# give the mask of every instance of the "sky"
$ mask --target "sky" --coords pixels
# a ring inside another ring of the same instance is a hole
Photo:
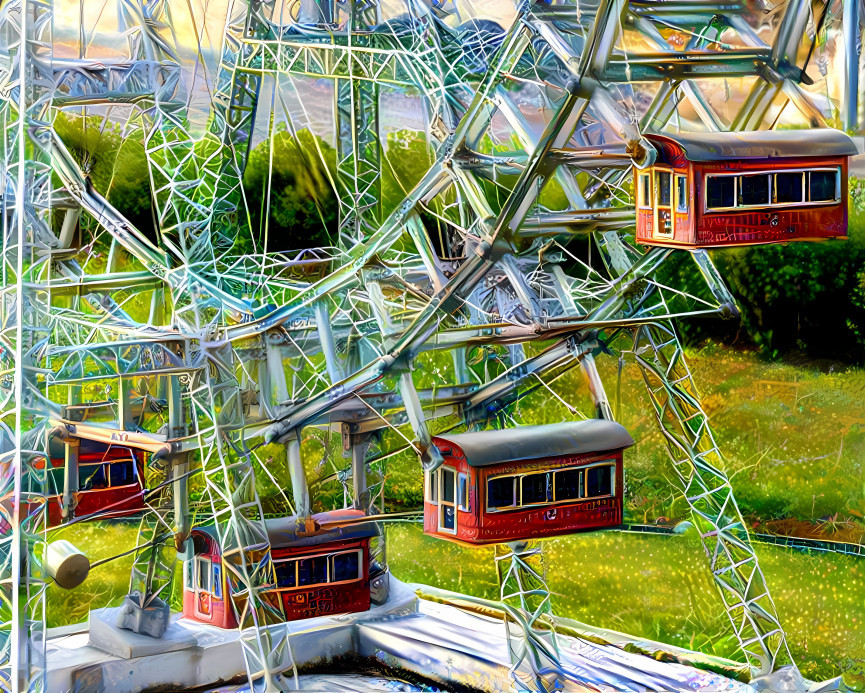
[[[202,134],[209,114],[210,91],[223,34],[228,6],[232,0],[170,0],[171,30],[167,30],[178,50],[184,66],[190,105],[190,121],[194,133]],[[122,59],[129,55],[126,37],[119,27],[118,0],[56,0],[54,4],[54,34],[55,56],[63,58]],[[277,120],[288,113],[297,127],[309,127],[328,139],[332,139],[332,85],[326,80],[316,80],[294,77],[282,77],[278,89],[273,82],[265,83],[262,93],[263,100],[277,105]],[[805,87],[819,107],[828,113],[831,100],[837,101],[841,97],[839,79],[844,58],[839,32],[830,25],[829,40],[815,55],[808,72],[815,81],[814,85]],[[404,127],[420,130],[424,127],[424,110],[419,99],[408,95],[385,91],[381,103],[382,126],[387,131]],[[506,27],[514,20],[515,10],[512,0],[447,0],[454,3],[462,19],[474,18],[491,19]],[[714,80],[703,85],[705,95],[721,113],[733,113],[750,86],[750,80]],[[404,0],[382,0],[382,12],[385,19],[405,12]],[[786,108],[779,121],[795,125],[798,118],[794,108]],[[284,3],[275,10],[287,14],[294,0],[277,0]],[[640,93],[652,92],[654,84],[638,87]],[[260,139],[265,131],[259,128],[256,139]],[[822,76],[819,64],[825,68],[826,78]],[[268,124],[266,113],[261,122]]]

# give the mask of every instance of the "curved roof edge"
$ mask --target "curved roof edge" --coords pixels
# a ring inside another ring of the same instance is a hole
[[[434,436],[433,441],[438,445],[448,443],[461,449],[471,467],[480,467],[514,461],[526,461],[568,455],[617,450],[634,445],[634,440],[623,426],[616,422],[600,419],[584,420],[545,425],[527,426],[505,429]]]
[[[375,522],[363,522],[364,512],[356,509],[342,509],[315,514],[308,518],[293,516],[264,520],[269,542],[272,548],[281,548],[315,546],[336,541],[356,539],[376,536],[380,533]],[[200,531],[217,540],[216,528],[212,525],[194,526],[191,531]]]
[[[829,128],[803,130],[783,130],[740,132],[686,133],[654,133],[645,135],[648,140],[663,143],[670,142],[682,148],[688,161],[714,161],[730,159],[761,159],[821,156],[853,156],[859,154],[855,142],[844,132]]]

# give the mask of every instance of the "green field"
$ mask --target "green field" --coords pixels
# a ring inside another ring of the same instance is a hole
[[[865,371],[812,363],[792,365],[764,361],[752,354],[714,346],[691,354],[691,363],[743,512],[752,526],[854,542],[862,537],[865,502]],[[693,538],[627,534],[608,532],[550,540],[546,546],[548,579],[557,613],[583,622],[728,657],[740,658],[699,542]],[[865,659],[865,561],[836,555],[805,554],[759,545],[758,554],[796,659],[807,676],[821,680],[840,673],[852,661]],[[689,510],[676,489],[664,446],[650,415],[639,371],[626,361],[618,387],[614,359],[598,359],[609,395],[638,444],[626,456],[627,510],[630,521],[651,522],[660,517],[685,518]],[[467,550],[422,535],[417,526],[392,526],[389,530],[389,560],[397,577],[491,598],[498,596],[492,549]],[[85,584],[67,593],[53,586],[48,592],[48,626],[84,621],[90,608],[119,603],[129,584],[130,555],[95,568]],[[52,538],[66,538],[87,551],[93,562],[133,548],[138,523],[79,524],[53,533]],[[385,467],[388,505],[395,509],[418,506],[422,478],[417,460],[407,456],[390,460]],[[543,388],[522,402],[513,415],[522,424],[566,419],[567,411]],[[578,372],[572,372],[550,384],[558,396],[587,412],[587,394]],[[347,463],[336,454],[325,465],[305,458],[311,479]],[[274,478],[281,484],[288,479],[273,457]],[[330,502],[341,502],[341,488],[333,489]]]
[[[753,526],[776,532],[859,542],[865,529],[865,370],[829,363],[803,362],[795,365],[766,360],[753,353],[715,345],[689,352],[689,362],[742,512]],[[681,493],[638,368],[627,354],[619,376],[616,358],[598,358],[597,363],[613,409],[637,442],[625,457],[626,519],[631,522],[652,522],[659,518],[687,518],[689,510]],[[577,367],[524,398],[512,411],[508,425],[549,423],[575,418],[564,403],[585,415],[592,411],[588,390]],[[417,459],[408,453],[387,462],[386,498],[395,510],[421,503],[422,480]],[[434,421],[434,431],[453,424],[450,419]],[[388,433],[392,445],[404,442],[396,434]],[[429,376],[422,385],[432,387],[436,382]],[[406,427],[401,433],[410,438],[412,432]]]
[[[556,614],[582,622],[741,661],[732,631],[711,576],[707,560],[697,537],[649,535],[604,531],[544,541],[547,576]],[[759,558],[788,637],[793,655],[805,675],[817,681],[842,673],[842,662],[849,659],[865,660],[865,565],[861,559],[837,555],[816,555],[757,545]],[[423,535],[418,526],[403,526],[388,530],[388,559],[393,573],[401,579],[494,599],[499,598],[492,548],[467,548]]]

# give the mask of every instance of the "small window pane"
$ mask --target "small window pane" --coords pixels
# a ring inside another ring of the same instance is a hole
[[[440,472],[442,476],[442,488],[441,490],[443,502],[452,503],[455,501],[454,492],[455,494],[455,474],[453,470],[442,468],[441,467]]]
[[[650,176],[647,174],[639,174],[639,199],[638,204],[642,207],[651,207],[651,197]]]
[[[580,485],[580,481],[581,471],[577,469],[568,469],[555,472],[555,497],[556,501],[579,499],[582,495]]]
[[[215,562],[212,567],[213,569],[213,593],[214,597],[222,599],[222,584],[221,565]]]
[[[527,505],[539,503],[544,503],[550,500],[549,493],[549,473],[545,473],[533,474],[522,477],[521,486],[521,505]]]
[[[438,471],[427,475],[429,499],[430,503],[437,503],[438,497],[437,484],[438,486]]]
[[[677,184],[677,212],[687,212],[689,203],[688,196],[687,178],[684,176],[676,176]]]
[[[331,582],[337,582],[353,580],[358,579],[359,573],[359,556],[358,552],[354,551],[349,553],[344,553],[338,554],[332,557]]]
[[[613,467],[608,465],[589,468],[586,472],[586,496],[589,497],[611,495],[612,491],[612,475]]]
[[[96,465],[88,464],[79,467],[80,490],[102,489],[107,487],[104,471],[104,465],[100,464]]]
[[[499,477],[488,480],[487,504],[489,508],[495,508],[512,507],[514,504],[514,477]]]
[[[296,587],[296,561],[292,560],[290,561],[282,561],[274,563],[276,575],[277,586],[281,588]]]
[[[468,511],[467,478],[466,474],[459,474],[458,503],[458,505],[460,510]]]
[[[707,209],[726,208],[733,207],[735,202],[734,194],[735,184],[735,178],[732,176],[710,176],[707,180]]]
[[[193,579],[193,563],[189,561],[184,561],[184,583],[187,588],[191,590],[194,586]]]
[[[200,591],[210,592],[210,580],[211,576],[210,561],[199,559],[197,561],[197,586]]]
[[[327,555],[312,557],[299,560],[298,565],[298,586],[327,583]]]
[[[742,176],[739,181],[740,189],[740,204],[745,206],[758,205],[767,205],[769,202],[769,174],[762,174],[760,175],[754,175]]]
[[[656,174],[656,186],[658,194],[658,207],[669,207],[671,204],[671,172],[657,171]]]
[[[800,172],[789,172],[787,173],[778,173],[775,177],[775,201],[778,203],[791,203],[803,201],[802,190],[802,182],[803,174]]]
[[[451,505],[441,505],[441,527],[445,529],[452,530],[455,528],[455,508]]]
[[[47,482],[48,486],[47,491],[48,494],[54,494],[58,495],[63,493],[64,487],[64,467],[51,467],[48,471],[48,477]],[[77,490],[73,488],[72,491]]]
[[[133,484],[135,480],[133,462],[129,460],[111,463],[109,466],[109,473],[111,486],[123,486]]]
[[[809,197],[810,201],[834,201],[836,190],[836,175],[835,171],[812,171],[809,175]]]

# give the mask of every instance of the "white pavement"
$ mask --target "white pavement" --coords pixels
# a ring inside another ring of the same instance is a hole
[[[387,665],[408,670],[447,688],[448,684],[494,692],[512,691],[506,636],[503,621],[452,606],[416,598],[416,585],[406,585],[391,577],[391,597],[385,605],[372,608],[369,612],[297,621],[287,624],[294,658],[299,666],[322,665],[344,655],[366,656]],[[113,655],[91,644],[87,627],[49,631],[48,654],[48,690],[54,693],[131,693],[152,688],[177,691],[195,687],[218,686],[245,674],[238,630],[224,630],[173,617],[162,648],[153,648],[154,642],[138,643],[134,634],[118,630],[118,644],[109,649],[129,656]],[[677,663],[661,662],[615,645],[599,645],[580,638],[559,636],[562,667],[573,681],[565,682],[563,691],[733,691],[749,693],[755,689],[733,679]],[[302,676],[304,690],[321,690],[326,681],[314,676]],[[414,690],[380,678],[373,686],[369,690]],[[243,686],[231,685],[219,690],[243,690]],[[344,681],[349,690],[360,681]],[[104,643],[106,635],[103,631],[97,639]]]

